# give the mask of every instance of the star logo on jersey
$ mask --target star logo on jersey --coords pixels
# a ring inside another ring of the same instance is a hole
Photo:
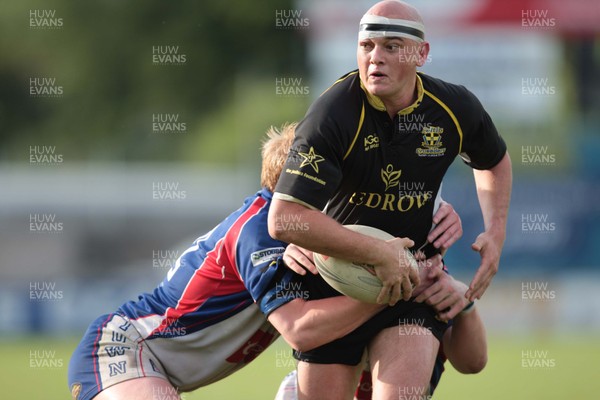
[[[394,171],[392,164],[388,164],[385,169],[381,168],[381,177],[386,186],[385,191],[391,188],[399,185],[399,181],[401,174],[401,170]]]
[[[318,163],[324,161],[324,157],[321,156],[315,153],[314,149],[311,145],[309,152],[308,153],[300,152],[297,154],[303,158],[302,164],[301,162],[300,168],[309,165],[313,168],[316,173],[319,173],[319,168]]]

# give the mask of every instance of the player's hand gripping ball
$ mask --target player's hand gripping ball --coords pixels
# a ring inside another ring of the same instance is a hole
[[[378,296],[383,286],[380,280],[376,275],[374,266],[370,265],[353,262],[316,253],[314,253],[314,263],[319,273],[327,283],[339,292],[348,296],[364,302],[376,304]],[[388,233],[377,228],[361,225],[345,225],[346,228],[363,234],[384,240],[390,240],[395,238]],[[411,252],[406,249],[406,255],[409,262],[416,268],[418,267],[415,259]]]

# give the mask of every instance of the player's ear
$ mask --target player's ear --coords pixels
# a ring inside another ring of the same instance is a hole
[[[417,63],[417,67],[422,67],[427,61],[429,53],[430,47],[428,42],[424,42],[419,45],[418,50],[419,57]]]

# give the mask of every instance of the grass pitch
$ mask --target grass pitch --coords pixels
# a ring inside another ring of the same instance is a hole
[[[600,390],[600,380],[598,376],[597,360],[600,355],[600,339],[596,336],[569,336],[553,337],[491,337],[489,341],[489,360],[486,369],[478,375],[460,375],[448,365],[433,399],[490,399],[556,400],[594,398]],[[0,374],[3,383],[0,389],[0,398],[5,400],[22,399],[70,399],[66,378],[69,357],[78,340],[64,340],[39,338],[0,339]],[[229,400],[266,400],[273,399],[282,378],[295,367],[289,348],[283,342],[279,341],[250,365],[227,379],[183,396],[184,400],[210,399]]]

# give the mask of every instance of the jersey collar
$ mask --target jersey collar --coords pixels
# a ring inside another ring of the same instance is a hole
[[[270,190],[265,187],[262,187],[261,190],[256,193],[256,195],[261,196],[266,199],[269,200],[271,200],[273,196],[273,194]]]
[[[398,112],[398,115],[404,115],[409,114],[415,110],[418,107],[422,101],[424,93],[423,83],[418,73],[416,76],[417,92],[417,98],[414,103]],[[361,88],[366,94],[368,101],[371,106],[379,111],[386,111],[386,108],[382,100],[378,97],[368,92],[368,91],[364,86],[361,79],[360,84]]]

